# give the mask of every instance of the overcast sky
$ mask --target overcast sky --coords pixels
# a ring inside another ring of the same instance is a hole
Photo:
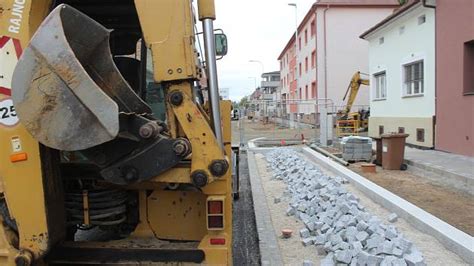
[[[315,0],[240,0],[236,1],[222,0],[216,0],[217,19],[215,23],[215,28],[222,28],[228,36],[229,50],[228,55],[218,62],[219,86],[230,89],[230,98],[235,101],[251,93],[254,89],[254,79],[248,77],[256,77],[259,83],[262,70],[258,63],[249,63],[248,60],[258,60],[263,62],[265,72],[275,71],[279,70],[279,64],[277,58],[295,30],[295,18],[294,7],[288,6],[291,1],[298,4],[298,22],[299,24]]]

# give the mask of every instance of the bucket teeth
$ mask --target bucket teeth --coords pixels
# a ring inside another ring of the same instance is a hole
[[[45,19],[24,51],[15,69],[12,82],[13,91],[12,96],[20,120],[33,137],[46,146],[61,150],[81,150],[96,146],[116,138],[119,132],[119,112],[143,114],[151,113],[150,107],[137,96],[122,76],[113,61],[109,45],[109,30],[77,10],[67,5],[59,5]]]

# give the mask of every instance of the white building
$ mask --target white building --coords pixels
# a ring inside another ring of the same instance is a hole
[[[435,108],[435,9],[424,7],[422,1],[414,1],[404,6],[391,15],[380,22],[361,35],[363,39],[369,41],[369,59],[371,80],[370,97],[371,116],[369,122],[369,136],[378,136],[382,133],[395,132],[404,132],[409,134],[407,142],[415,145],[429,148],[433,147],[433,135]]]
[[[279,93],[281,89],[280,86],[280,71],[276,71],[272,72],[262,73],[261,92],[261,98],[263,105],[263,116],[271,118],[274,118],[278,116],[278,111],[280,110],[279,105]]]

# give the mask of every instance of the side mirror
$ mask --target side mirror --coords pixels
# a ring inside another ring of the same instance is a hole
[[[227,55],[228,50],[227,37],[224,33],[218,33],[216,34],[215,35],[215,42],[216,52],[216,56],[221,57],[218,59],[220,59],[226,55]]]

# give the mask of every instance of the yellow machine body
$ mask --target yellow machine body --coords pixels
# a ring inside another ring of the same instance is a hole
[[[210,114],[194,100],[193,84],[201,77],[202,70],[195,45],[196,39],[195,22],[191,0],[141,0],[129,1],[134,5],[141,29],[144,48],[151,50],[153,83],[164,84],[166,101],[173,92],[179,92],[182,96],[182,104],[176,105],[166,102],[167,124],[169,138],[186,138],[192,146],[192,152],[186,158],[186,163],[177,165],[148,180],[122,185],[104,183],[104,187],[110,187],[137,194],[138,223],[129,236],[107,241],[73,241],[67,237],[64,178],[58,166],[68,155],[40,144],[29,132],[16,112],[12,97],[12,78],[18,61],[38,28],[54,7],[51,0],[0,0],[0,116],[4,116],[0,122],[0,194],[4,203],[3,224],[0,228],[0,265],[13,265],[17,263],[45,265],[52,263],[74,264],[73,258],[80,259],[81,249],[88,254],[110,253],[110,260],[102,258],[101,262],[120,263],[132,263],[154,260],[146,255],[165,250],[170,257],[165,262],[192,262],[213,265],[232,265],[232,180],[230,167],[220,176],[214,175],[209,166],[217,160],[226,161],[231,166],[231,124],[230,119],[231,103],[225,100],[220,102],[224,148],[220,148],[211,126]],[[216,230],[209,228],[209,201],[221,202],[222,227]],[[214,2],[209,0],[199,1],[200,18],[214,18]],[[193,190],[191,175],[198,170],[210,177],[205,185]],[[88,191],[84,190],[81,207],[86,225],[90,216]],[[120,258],[119,254],[128,254],[126,250],[146,254],[137,259]],[[202,260],[180,260],[179,254],[195,256],[195,252],[204,254]],[[69,262],[66,250],[73,254]],[[6,222],[5,213],[10,216]],[[113,9],[115,4],[106,7]],[[180,184],[187,188],[181,190]],[[14,226],[5,225],[13,222]],[[63,256],[54,257],[58,253]]]
[[[343,100],[347,99],[347,103],[344,109],[338,112],[337,116],[338,118],[336,122],[337,130],[337,135],[342,136],[357,135],[360,129],[367,130],[368,128],[368,117],[364,117],[359,111],[355,112],[351,112],[352,107],[354,103],[358,93],[361,85],[370,86],[370,81],[361,77],[361,72],[357,71],[352,77],[345,94]]]

